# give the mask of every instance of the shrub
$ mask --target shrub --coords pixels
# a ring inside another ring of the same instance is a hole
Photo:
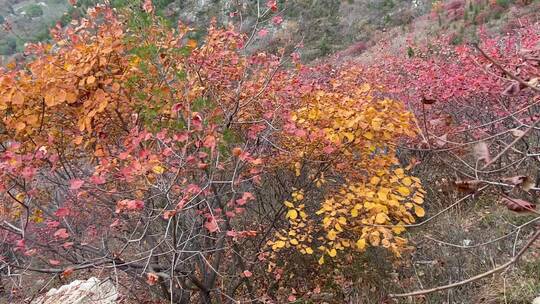
[[[16,39],[12,37],[9,37],[1,41],[0,42],[0,55],[11,55],[14,53],[15,53],[17,46]]]
[[[30,4],[32,5],[28,5],[24,10],[24,11],[28,17],[32,18],[39,17],[43,15],[43,10],[41,6],[37,4]]]

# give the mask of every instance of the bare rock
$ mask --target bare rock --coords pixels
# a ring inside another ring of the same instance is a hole
[[[35,299],[31,304],[115,304],[118,297],[118,293],[114,284],[109,280],[102,281],[92,276],[89,280],[76,280],[67,285],[64,285],[57,289],[54,288],[48,291],[46,294]]]

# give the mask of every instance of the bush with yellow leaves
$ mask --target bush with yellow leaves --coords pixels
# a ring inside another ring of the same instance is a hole
[[[294,158],[293,170],[303,186],[292,191],[291,199],[284,202],[289,227],[277,232],[273,241],[267,242],[274,252],[289,248],[297,250],[303,254],[314,254],[318,250],[319,264],[324,264],[326,256],[335,257],[348,250],[364,251],[368,246],[382,246],[398,256],[406,246],[407,240],[399,236],[407,225],[415,222],[415,216],[423,217],[425,212],[422,206],[425,193],[418,178],[408,175],[406,168],[402,168],[396,156],[396,146],[401,138],[414,136],[413,115],[405,109],[401,102],[375,96],[381,91],[366,84],[358,84],[362,70],[350,67],[329,80],[330,86],[324,90],[315,90],[302,96],[303,105],[291,115],[291,123],[287,126],[289,136],[283,139],[283,144]]]

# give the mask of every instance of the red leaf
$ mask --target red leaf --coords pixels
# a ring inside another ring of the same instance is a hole
[[[127,204],[127,209],[132,210],[138,210],[143,208],[144,206],[144,202],[140,200],[129,200]]]
[[[65,278],[69,277],[72,273],[73,275],[74,269],[70,267],[71,268],[66,268],[62,273],[62,277]]]
[[[203,146],[212,150],[215,148],[216,144],[216,138],[214,136],[210,135],[206,137],[203,143]]]
[[[268,35],[268,30],[264,29],[261,29],[258,33],[258,37],[261,38],[262,38]]]
[[[46,224],[48,228],[56,228],[60,226],[60,222],[56,221],[47,221],[47,223]]]
[[[507,197],[503,197],[500,202],[506,205],[509,210],[517,212],[528,212],[532,211],[536,209],[536,205],[530,202],[520,199]]]
[[[329,145],[323,148],[323,152],[326,154],[330,154],[335,151],[334,147],[333,147]]]
[[[243,272],[243,276],[247,278],[251,277],[253,275],[252,272],[251,272],[248,270],[244,270]]]
[[[99,175],[92,175],[94,176],[90,177],[90,181],[94,184],[98,185],[103,184],[107,181],[104,180],[106,179]]]
[[[278,15],[279,16],[274,16],[272,19],[272,23],[276,25],[280,25],[283,21],[283,18],[282,17]]]
[[[176,215],[177,211],[175,210],[166,210],[168,211],[164,211],[163,216],[164,219],[167,220]]]
[[[64,207],[63,208],[59,208],[55,213],[55,216],[60,217],[65,217],[69,215],[70,214],[70,210],[68,208]]]
[[[143,10],[147,13],[152,13],[153,11],[153,5],[151,0],[145,0],[143,4]]]
[[[62,229],[58,229],[54,234],[55,237],[61,239],[65,239],[69,237],[69,234],[68,234],[66,229],[64,228],[60,228]]]
[[[277,0],[268,0],[266,4],[267,7],[273,11],[277,11]]]
[[[74,244],[74,242],[65,242],[62,246],[63,248],[67,250],[67,249],[71,248]]]
[[[77,189],[81,188],[84,183],[84,181],[79,179],[74,179],[70,181],[70,190],[79,190]]]
[[[435,138],[435,143],[439,148],[443,148],[447,143],[447,134],[445,134],[443,135]]]
[[[157,274],[153,273],[147,273],[147,278],[146,282],[150,285],[154,285],[158,282],[159,276]]]
[[[48,264],[55,266],[60,265],[61,262],[57,260],[50,259],[48,262],[50,263]]]
[[[125,210],[130,211],[136,211],[140,210],[144,208],[144,202],[140,200],[122,200],[117,202],[116,211],[116,213],[120,213]]]
[[[218,228],[218,224],[215,218],[216,217],[212,217],[214,216],[210,217],[204,225],[207,230],[212,233],[218,231],[219,227]]]

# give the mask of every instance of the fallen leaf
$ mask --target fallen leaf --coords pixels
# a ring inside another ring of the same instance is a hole
[[[66,268],[62,273],[62,278],[66,278],[73,274],[74,270],[74,269],[70,267],[71,268]]]
[[[505,205],[510,210],[516,212],[530,212],[536,209],[536,205],[530,202],[520,199],[507,197],[503,197],[500,202]]]
[[[468,194],[471,194],[476,192],[476,191],[485,183],[479,180],[456,180],[454,183],[458,191],[464,192]]]
[[[502,93],[502,95],[511,96],[513,96],[518,95],[521,89],[520,85],[517,81],[513,81],[509,86],[508,85]]]
[[[480,142],[474,146],[474,154],[477,159],[478,160],[482,160],[486,162],[487,163],[489,163],[491,159],[490,156],[488,146],[485,142]]]
[[[154,285],[158,282],[159,278],[159,276],[157,274],[153,273],[147,273],[147,278],[146,282],[150,285]]]
[[[517,129],[513,129],[509,132],[511,132],[513,136],[518,137],[522,137],[525,133],[524,131]]]
[[[503,178],[502,181],[503,182],[516,186],[518,186],[525,191],[527,191],[531,190],[534,186],[535,185],[533,180],[527,176],[522,175],[518,175],[518,176]]]

